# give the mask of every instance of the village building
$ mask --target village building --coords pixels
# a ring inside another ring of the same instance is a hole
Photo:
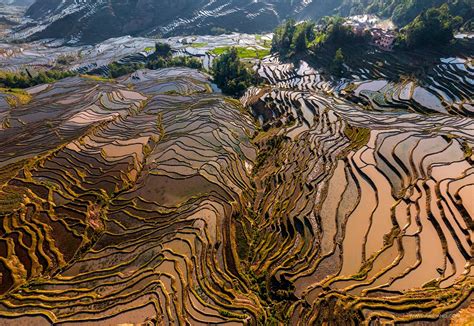
[[[359,16],[354,16],[350,17],[345,21],[344,25],[350,27],[354,34],[358,36],[362,36],[366,33],[370,33],[372,39],[371,43],[381,49],[387,51],[393,50],[396,38],[396,33],[392,26],[394,24],[388,24],[388,26],[386,22],[381,23],[379,19],[375,16],[369,15],[363,15]]]
[[[396,39],[396,35],[394,31],[390,30],[384,30],[379,28],[375,28],[370,30],[370,32],[372,36],[372,43],[376,46],[383,50],[389,51],[393,50],[394,44]]]

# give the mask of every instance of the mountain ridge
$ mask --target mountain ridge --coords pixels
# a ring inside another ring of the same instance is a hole
[[[84,0],[80,2],[72,0],[36,0],[28,9],[26,13],[27,21],[16,29],[15,39],[34,40],[45,38],[63,39],[70,43],[97,43],[109,38],[126,35],[160,37],[196,34],[217,34],[225,32],[258,33],[271,31],[286,18],[295,18],[299,20],[311,19],[316,20],[324,16],[333,15],[347,16],[366,13],[378,15],[385,18],[391,18],[399,26],[405,26],[424,10],[447,3],[458,12],[465,13],[464,17],[472,16],[474,10],[467,0],[421,0],[417,1],[399,0],[382,1],[378,0],[298,0],[294,1],[280,0],[216,0],[210,1],[196,0],[162,0],[158,1],[146,0],[96,0]]]

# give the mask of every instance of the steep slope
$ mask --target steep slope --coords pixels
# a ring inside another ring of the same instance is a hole
[[[424,10],[434,7],[438,7],[444,4],[448,4],[452,11],[453,15],[457,15],[461,16],[466,20],[472,20],[474,11],[474,3],[470,0],[419,0],[415,1],[407,0],[346,0],[341,6],[339,11],[343,15],[348,15],[352,13],[358,13],[363,12],[375,14],[392,19],[394,23],[402,27],[408,24],[420,14]]]
[[[263,132],[253,139],[259,150],[254,172],[257,195],[253,208],[255,219],[250,222],[235,221],[241,236],[251,240],[250,249],[239,253],[256,279],[265,283],[268,295],[287,325],[350,325],[369,324],[380,325],[419,321],[445,325],[458,307],[472,305],[473,280],[472,257],[474,173],[473,167],[474,119],[443,113],[419,114],[420,106],[412,108],[412,112],[401,110],[391,101],[382,109],[369,105],[369,109],[353,105],[332,96],[334,90],[317,72],[305,65],[284,64],[273,58],[267,58],[258,67],[259,74],[270,82],[271,86],[250,89],[242,100],[262,123]],[[446,86],[442,76],[474,74],[472,63],[441,63],[439,69],[447,72],[437,77],[439,89]],[[409,101],[418,96],[419,87],[406,87],[402,100],[410,107]],[[389,85],[380,90],[379,98],[390,100],[394,85]],[[463,102],[472,109],[472,94],[468,93]],[[463,88],[463,81],[458,80],[454,85]]]
[[[210,33],[214,27],[232,31],[252,32],[270,30],[279,22],[280,18],[275,6],[269,1],[236,0],[196,1],[192,0],[162,1],[139,0],[131,1],[119,0],[107,1],[103,0],[78,2],[74,1],[39,0],[29,8],[26,15],[34,20],[34,26],[28,25],[21,31],[24,37],[31,36],[35,38],[43,38],[47,37],[60,38],[64,37],[76,39],[86,42],[96,42],[111,37],[130,34],[135,35],[164,35],[175,34]]]
[[[373,0],[299,0],[295,1],[279,0],[220,0],[206,1],[178,0],[174,1],[166,0],[155,1],[147,0],[93,0],[76,1],[72,0],[37,0],[29,9],[26,16],[31,18],[23,27],[18,29],[17,37],[46,38],[64,38],[85,43],[94,43],[112,37],[127,35],[136,35],[161,36],[192,34],[206,34],[218,31],[235,31],[255,33],[271,30],[284,19],[291,17],[299,19],[318,19],[324,16],[337,14],[346,16],[364,13],[372,13],[392,19],[400,26],[407,24],[423,10],[449,2],[458,14],[472,17],[472,5],[466,0],[426,0],[418,1],[396,0],[385,1]]]
[[[259,301],[240,274],[232,250],[230,220],[242,212],[252,196],[250,173],[256,151],[249,138],[254,132],[251,116],[242,111],[239,104],[211,91],[205,76],[196,71],[175,68],[157,71],[141,71],[116,83],[108,80],[73,78],[29,90],[32,97],[30,102],[10,110],[0,96],[0,116],[9,121],[0,131],[2,145],[0,149],[0,211],[2,236],[0,240],[0,272],[2,276],[0,291],[0,323],[16,325],[98,321],[108,325],[154,321],[161,325],[236,322],[263,314]],[[33,148],[24,147],[25,143],[36,144]],[[35,317],[26,317],[34,311]]]
[[[334,95],[337,86],[303,62],[299,67],[270,56],[255,67],[268,85],[249,89],[240,103],[213,92],[205,74],[188,69],[141,70],[117,80],[76,77],[22,91],[0,90],[0,270],[0,323],[7,325],[41,325],[78,323],[175,325],[241,324],[330,325],[388,324],[419,321],[446,324],[450,318],[464,320],[471,310],[474,287],[473,257],[474,128],[472,91],[468,88],[474,74],[473,62],[459,59],[441,60],[430,75],[431,85],[419,85],[413,80],[386,83],[382,80],[366,80],[350,87],[358,97],[370,100],[364,107]],[[359,71],[370,78],[393,73],[404,67],[393,60],[385,67]],[[440,107],[432,104],[443,97]]]

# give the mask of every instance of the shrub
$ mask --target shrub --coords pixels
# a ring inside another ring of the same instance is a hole
[[[154,54],[157,56],[162,57],[170,57],[172,53],[172,50],[170,45],[166,43],[157,42],[155,45],[155,50]]]
[[[136,71],[137,70],[144,68],[143,64],[136,63],[124,64],[122,64],[112,63],[108,65],[109,71],[109,76],[112,78],[116,78]]]

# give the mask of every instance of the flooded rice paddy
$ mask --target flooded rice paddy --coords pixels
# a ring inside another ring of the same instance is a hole
[[[307,325],[324,319],[339,324],[439,321],[442,316],[468,310],[473,290],[473,267],[474,129],[472,94],[473,66],[465,59],[440,61],[429,85],[410,80],[393,81],[388,79],[389,67],[354,73],[354,81],[331,81],[303,62],[298,67],[269,56],[254,68],[266,82],[265,87],[249,89],[239,102],[214,92],[206,74],[185,68],[142,70],[113,81],[76,77],[28,89],[29,100],[12,106],[7,94],[0,94],[0,214],[2,218],[0,246],[0,324],[108,324],[137,323],[206,325],[211,324],[235,325],[264,323],[275,318],[289,324]]]

